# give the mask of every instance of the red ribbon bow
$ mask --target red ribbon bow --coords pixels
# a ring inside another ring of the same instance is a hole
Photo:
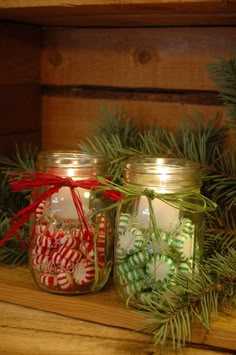
[[[0,242],[0,248],[14,235],[18,238],[24,250],[28,249],[17,231],[29,218],[36,209],[40,203],[59,191],[63,187],[69,187],[78,215],[79,221],[84,224],[85,227],[88,231],[88,227],[79,195],[76,189],[78,187],[90,190],[95,190],[103,185],[95,179],[79,180],[74,180],[70,177],[62,177],[50,174],[39,172],[34,172],[29,175],[29,172],[24,172],[16,174],[27,175],[27,176],[17,180],[14,180],[14,174],[11,178],[11,183],[10,185],[14,192],[18,192],[27,189],[32,189],[36,187],[50,187],[43,193],[42,193],[38,199],[28,206],[20,210],[10,221],[10,230]],[[111,190],[101,191],[106,196],[112,201],[116,201],[120,200],[121,196],[119,193]]]

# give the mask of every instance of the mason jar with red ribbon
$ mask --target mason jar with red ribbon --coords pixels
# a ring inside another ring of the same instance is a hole
[[[113,252],[113,212],[108,207],[112,202],[119,199],[117,192],[98,189],[102,186],[97,177],[106,177],[108,164],[104,158],[75,151],[49,151],[39,153],[36,164],[37,168],[36,172],[26,172],[21,179],[14,179],[11,185],[14,191],[20,191],[26,189],[32,189],[30,205],[23,209],[12,219],[10,231],[0,243],[4,244],[13,234],[17,236],[25,247],[17,232],[20,226],[29,219],[30,223],[29,258],[29,263],[35,283],[43,290],[60,294],[80,294],[99,291],[107,283],[112,266]]]

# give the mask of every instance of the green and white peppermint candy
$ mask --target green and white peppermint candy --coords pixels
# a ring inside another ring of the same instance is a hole
[[[126,273],[122,273],[124,274],[120,275],[119,280],[121,285],[125,285],[131,282],[134,282],[139,281],[143,279],[145,275],[144,270],[140,268],[141,269],[135,269]]]
[[[185,259],[188,259],[193,258],[194,248],[194,229],[195,227],[191,220],[187,218],[183,218],[181,226],[181,229],[179,233],[176,237],[173,243],[175,247],[181,254]]]
[[[147,253],[143,251],[140,251],[128,257],[127,264],[133,269],[135,269],[143,267],[148,262],[149,258],[148,254]]]
[[[139,281],[135,282],[133,282],[128,284],[123,287],[124,292],[129,296],[133,296],[137,293],[139,293],[142,289],[142,283]]]
[[[144,242],[144,237],[141,231],[134,227],[131,227],[127,229],[123,235],[122,233],[119,237],[119,245],[120,247],[126,254],[131,255],[135,253],[140,250]]]
[[[133,269],[133,268],[129,263],[125,262],[120,264],[117,267],[117,271],[118,275],[120,275],[127,274],[127,273],[132,271]]]
[[[123,251],[118,243],[116,251],[116,262],[120,264],[121,263],[125,262],[127,259],[127,255],[124,251],[124,249]]]
[[[169,249],[169,245],[171,240],[171,234],[169,233],[161,232],[156,235],[153,233],[152,232],[151,239],[151,240],[147,246],[147,250],[148,254],[160,254],[167,253],[165,252]]]
[[[176,271],[176,267],[174,262],[170,257],[163,255],[153,255],[148,262],[146,266],[146,273],[153,278],[154,281],[167,281],[171,278],[172,278]]]
[[[120,216],[119,220],[118,229],[119,235],[124,233],[124,232],[127,228],[129,224],[130,216],[130,214],[128,213],[121,213]]]
[[[193,266],[191,261],[190,260],[187,262],[181,262],[178,267],[178,271],[185,272],[192,272],[193,270]]]

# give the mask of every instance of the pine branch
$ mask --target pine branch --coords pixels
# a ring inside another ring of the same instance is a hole
[[[225,255],[232,249],[236,250],[236,224],[235,217],[233,211],[226,209],[222,208],[218,208],[218,210],[213,214],[207,214],[206,222],[205,239],[205,243],[204,247],[205,257],[206,261],[210,257],[211,257],[217,253],[219,254]]]
[[[146,318],[146,322],[150,324],[145,327],[144,330],[153,333],[156,346],[158,344],[164,347],[170,342],[172,342],[172,348],[180,350],[185,344],[187,340],[191,340],[192,325],[200,325],[210,330],[212,318],[216,317],[219,309],[226,305],[229,306],[228,299],[231,298],[231,306],[235,305],[236,295],[236,285],[234,281],[236,280],[236,251],[231,249],[228,254],[224,256],[217,254],[205,262],[204,266],[198,265],[198,271],[193,274],[189,272],[179,272],[173,279],[164,292],[153,292],[152,298],[146,299],[147,305],[139,304],[140,311]],[[225,282],[226,277],[228,281],[227,286]]]
[[[171,283],[164,292],[156,292],[154,295],[156,299],[152,298],[148,301],[146,305],[139,304],[140,309],[144,311],[142,313],[147,319],[147,323],[152,323],[144,328],[144,330],[153,333],[154,337],[155,345],[159,344],[164,347],[170,342],[172,343],[172,348],[179,350],[185,345],[186,341],[191,341],[191,327],[195,324],[204,326],[206,329],[210,329],[211,321],[211,316],[217,314],[218,306],[218,292],[219,286],[209,278],[209,277],[204,271],[200,269],[199,273],[192,274],[190,273],[180,273],[173,278]]]
[[[225,106],[229,108],[229,118],[227,122],[231,130],[233,139],[235,143],[236,137],[236,56],[232,57],[227,60],[227,59],[219,57],[217,62],[208,64],[208,69],[211,74],[212,79],[220,89],[220,96],[223,101]]]
[[[22,249],[22,245],[21,244],[17,238],[13,236],[4,246],[0,248],[0,264],[5,264],[17,266],[18,265],[26,263],[27,261],[28,256],[26,251]],[[3,239],[9,230],[9,224],[10,220],[11,219],[6,216],[2,216],[0,220],[0,240]],[[28,242],[28,225],[24,225],[19,231],[19,234],[24,241],[27,246]]]
[[[17,174],[18,171],[20,178],[22,171],[35,170],[35,164],[38,148],[34,148],[30,145],[26,145],[20,148],[16,145],[16,150],[14,155],[0,158],[1,169],[0,180],[0,212],[1,216],[0,223],[0,240],[3,239],[9,230],[9,221],[17,212],[29,204],[29,199],[30,191],[25,191],[17,193],[13,192],[9,184],[9,177],[12,173]],[[16,265],[24,263],[27,261],[27,253],[23,250],[21,245],[17,238],[13,236],[0,250],[0,263],[12,265]],[[27,246],[29,234],[29,229],[27,223],[19,229],[19,234]]]

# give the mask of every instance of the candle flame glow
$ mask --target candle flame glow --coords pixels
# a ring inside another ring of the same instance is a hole
[[[167,176],[166,172],[162,172],[160,176],[160,185],[162,186],[166,186]]]
[[[67,171],[67,176],[68,176],[72,177],[74,174],[73,169],[69,168]]]

